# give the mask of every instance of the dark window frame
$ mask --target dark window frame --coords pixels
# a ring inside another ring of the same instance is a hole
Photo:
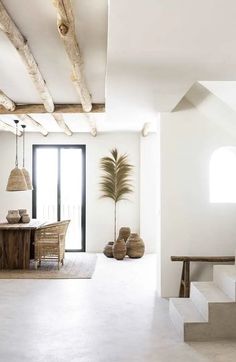
[[[65,144],[33,144],[32,147],[32,182],[33,186],[32,199],[32,214],[33,218],[37,218],[36,206],[36,195],[37,191],[36,178],[36,153],[37,149],[44,148],[56,148],[58,151],[58,173],[57,196],[57,214],[58,222],[60,219],[60,205],[61,201],[60,194],[60,157],[61,153],[60,150],[64,148],[69,149],[81,149],[82,153],[82,196],[81,215],[82,241],[81,239],[82,249],[66,249],[66,251],[73,252],[86,252],[86,145],[75,144],[71,145]]]

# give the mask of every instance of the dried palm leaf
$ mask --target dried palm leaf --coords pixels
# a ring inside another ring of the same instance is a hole
[[[116,205],[118,201],[125,200],[127,195],[133,192],[133,190],[130,177],[133,167],[132,165],[128,163],[128,155],[126,154],[119,155],[119,154],[116,148],[111,151],[111,156],[103,157],[100,162],[100,166],[103,173],[100,184],[102,193],[101,198],[111,198],[114,202],[114,242],[116,239]]]

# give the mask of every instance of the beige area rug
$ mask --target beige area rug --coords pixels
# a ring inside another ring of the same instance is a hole
[[[60,270],[57,269],[57,262],[49,261],[42,261],[41,266],[36,270],[35,270],[33,261],[31,261],[29,270],[0,270],[0,279],[88,279],[92,278],[95,269],[97,256],[96,254],[82,253],[76,253],[66,253],[64,262],[64,266],[61,266]]]

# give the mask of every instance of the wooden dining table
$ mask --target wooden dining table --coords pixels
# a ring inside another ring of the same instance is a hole
[[[33,244],[35,235],[35,231],[41,226],[46,224],[46,222],[35,219],[33,219],[28,223],[24,224],[22,223],[14,224],[4,223],[0,223],[0,269],[29,269],[30,263],[30,258],[34,257]]]

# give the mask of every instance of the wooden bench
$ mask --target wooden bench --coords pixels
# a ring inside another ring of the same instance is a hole
[[[182,272],[180,286],[179,293],[179,297],[183,297],[188,298],[190,295],[190,262],[199,262],[222,263],[235,262],[235,257],[233,256],[210,256],[206,257],[200,256],[171,256],[171,261],[174,261],[183,262]]]

